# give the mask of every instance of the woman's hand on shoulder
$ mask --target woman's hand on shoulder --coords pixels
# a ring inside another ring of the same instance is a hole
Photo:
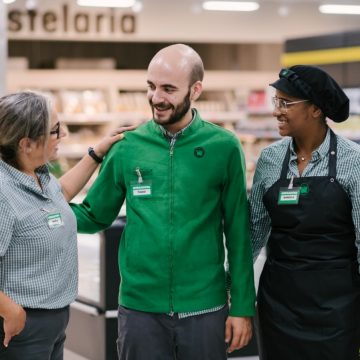
[[[116,142],[123,139],[124,137],[124,132],[129,131],[136,129],[137,125],[135,125],[131,126],[119,127],[113,130],[107,135],[97,144],[94,146],[94,150],[97,156],[101,158],[104,157],[112,145]]]

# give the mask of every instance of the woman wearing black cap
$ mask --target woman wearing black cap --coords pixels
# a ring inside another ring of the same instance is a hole
[[[276,89],[273,115],[277,118],[279,134],[287,137],[263,149],[257,165],[250,199],[251,225],[254,255],[255,260],[263,246],[267,245],[268,257],[261,276],[258,294],[258,306],[262,360],[359,360],[360,330],[360,277],[359,273],[360,223],[360,146],[334,133],[327,125],[326,117],[338,122],[346,121],[349,114],[349,100],[336,82],[327,73],[316,67],[298,65],[281,70],[278,80],[270,85]]]

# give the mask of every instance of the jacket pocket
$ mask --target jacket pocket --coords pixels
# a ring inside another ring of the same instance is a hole
[[[149,205],[156,200],[162,200],[165,196],[166,198],[167,190],[166,186],[167,182],[165,176],[163,172],[157,172],[151,168],[139,166],[135,167],[128,171],[127,176],[126,182],[127,190],[127,201],[133,203],[141,204],[142,206],[149,201]]]

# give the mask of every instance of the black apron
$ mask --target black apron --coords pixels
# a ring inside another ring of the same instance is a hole
[[[336,137],[331,130],[328,176],[294,178],[294,187],[300,187],[305,190],[300,195],[299,203],[295,205],[278,205],[279,188],[288,188],[291,179],[286,179],[290,155],[290,146],[283,162],[281,177],[265,194],[263,200],[271,219],[272,229],[268,243],[268,257],[261,276],[258,295],[258,308],[263,360],[352,360],[359,359],[360,332],[360,277],[358,271],[354,226],[351,215],[352,206],[349,197],[336,179],[336,152],[337,148]]]

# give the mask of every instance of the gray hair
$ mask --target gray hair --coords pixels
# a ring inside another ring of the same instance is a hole
[[[51,103],[50,98],[40,93],[29,91],[24,91],[7,95],[0,98],[0,159],[17,168],[18,166],[18,147],[19,143],[22,138],[29,138],[33,140],[40,140],[43,144],[47,143],[49,137],[51,113]]]

